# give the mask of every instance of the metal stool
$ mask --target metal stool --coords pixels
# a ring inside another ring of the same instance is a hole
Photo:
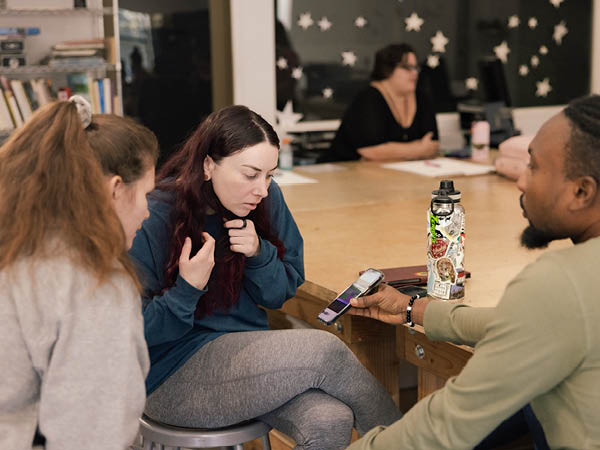
[[[263,450],[271,450],[268,433],[272,429],[269,425],[257,420],[252,420],[228,427],[216,429],[207,429],[185,428],[164,424],[153,420],[144,414],[140,420],[140,431],[143,441],[143,450],[178,450],[182,447],[195,449],[221,447],[237,450],[243,450],[243,443],[251,441],[260,437],[262,442]]]

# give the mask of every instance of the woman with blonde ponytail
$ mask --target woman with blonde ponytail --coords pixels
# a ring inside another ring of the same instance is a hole
[[[145,400],[144,380],[148,369],[148,355],[143,333],[139,284],[126,252],[147,213],[146,193],[153,189],[157,146],[155,136],[148,130],[122,117],[106,115],[92,116],[85,100],[80,98],[67,102],[56,102],[41,108],[0,149],[0,358],[3,368],[0,389],[0,449],[30,449],[37,443],[45,444],[45,449],[125,449],[133,442]]]

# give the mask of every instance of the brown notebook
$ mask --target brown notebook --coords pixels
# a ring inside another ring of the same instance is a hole
[[[427,265],[418,265],[416,266],[408,266],[382,269],[378,269],[383,272],[385,276],[384,281],[388,284],[394,287],[409,285],[427,285]],[[471,274],[469,271],[465,271],[465,277],[470,278]]]

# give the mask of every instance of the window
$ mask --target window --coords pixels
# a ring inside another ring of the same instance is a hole
[[[368,84],[375,51],[391,43],[405,42],[415,48],[421,68],[419,88],[430,93],[439,112],[454,111],[459,102],[484,102],[499,99],[514,107],[566,104],[570,99],[589,93],[591,68],[592,0],[437,0],[370,1],[362,0],[276,0],[276,50],[277,106],[280,111],[288,100],[293,101],[294,110],[303,114],[305,120],[339,119],[356,93]]]

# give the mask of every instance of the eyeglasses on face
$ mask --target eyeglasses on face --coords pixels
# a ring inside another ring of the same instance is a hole
[[[417,73],[420,72],[420,67],[417,65],[412,65],[404,63],[400,63],[395,67],[398,67],[408,71],[416,71]]]

